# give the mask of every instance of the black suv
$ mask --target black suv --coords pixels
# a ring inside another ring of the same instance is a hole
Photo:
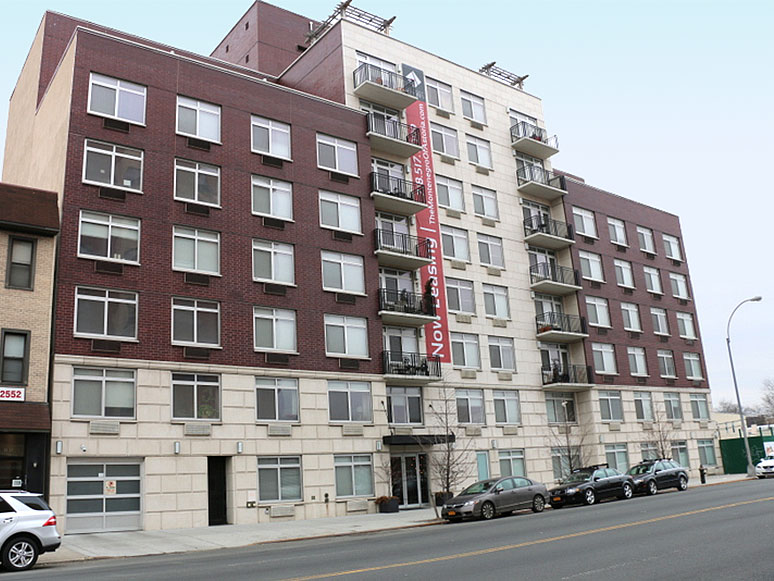
[[[608,464],[599,464],[575,470],[555,488],[549,491],[549,502],[553,508],[560,508],[565,505],[583,503],[591,505],[604,498],[614,496],[624,500],[632,497],[634,490],[634,483],[632,477],[609,467]]]
[[[671,459],[651,459],[631,467],[627,472],[634,480],[635,492],[655,495],[659,490],[667,488],[674,487],[681,491],[687,490],[688,484],[688,474],[686,469]]]

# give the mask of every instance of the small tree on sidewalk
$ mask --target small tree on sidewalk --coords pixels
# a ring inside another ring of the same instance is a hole
[[[667,418],[665,409],[656,409],[652,423],[652,429],[646,437],[646,442],[652,444],[659,458],[670,458],[672,454],[672,443],[675,438],[676,434],[672,421]]]

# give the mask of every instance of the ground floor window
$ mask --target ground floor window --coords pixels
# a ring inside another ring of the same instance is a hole
[[[368,496],[373,495],[373,480],[372,459],[370,454],[362,455],[338,455],[334,456],[336,488],[336,497],[359,496]]]
[[[700,464],[706,467],[709,466],[716,466],[717,463],[714,444],[714,440],[710,439],[701,439],[697,441],[700,461]]]
[[[657,445],[652,442],[641,442],[641,448],[642,460],[645,461],[659,458],[659,454]]]
[[[287,457],[258,457],[258,476],[259,500],[263,502],[272,501],[293,501],[302,499],[301,470],[301,461],[299,456],[291,456]]]
[[[688,452],[687,443],[684,441],[672,441],[672,459],[677,462],[684,467],[690,467]]]
[[[484,480],[490,478],[489,463],[489,456],[488,451],[477,451],[476,454],[478,480]]]
[[[499,459],[501,474],[501,476],[526,476],[524,456],[524,450],[515,449],[513,450],[501,450],[499,453]]]
[[[569,447],[563,446],[561,447],[555,447],[551,448],[551,452],[553,475],[555,480],[561,480],[565,478],[570,474],[571,470],[581,467],[581,460],[580,447],[576,446]]]
[[[625,472],[629,466],[627,446],[626,444],[610,444],[605,446],[606,460],[609,466],[621,472]]]
[[[68,533],[79,532],[114,531],[136,530],[141,528],[141,465],[137,462],[112,462],[72,463],[67,466],[66,528]]]

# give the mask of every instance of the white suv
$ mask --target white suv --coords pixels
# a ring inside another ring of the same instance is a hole
[[[0,564],[9,571],[21,571],[31,568],[36,562],[39,555],[45,552],[54,551],[61,545],[61,537],[56,528],[56,516],[40,495],[19,490],[0,490]]]

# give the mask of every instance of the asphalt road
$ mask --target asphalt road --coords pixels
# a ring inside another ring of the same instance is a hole
[[[774,479],[763,481],[751,481],[692,489],[685,492],[662,492],[654,497],[639,497],[626,501],[607,501],[592,507],[571,507],[535,514],[524,512],[486,522],[469,522],[335,538],[267,544],[238,549],[42,566],[24,573],[0,575],[0,580],[119,580],[183,579],[187,581],[316,579],[375,580],[414,579],[470,580],[559,579],[582,580],[615,580],[664,579],[711,580],[761,579],[774,580]]]

